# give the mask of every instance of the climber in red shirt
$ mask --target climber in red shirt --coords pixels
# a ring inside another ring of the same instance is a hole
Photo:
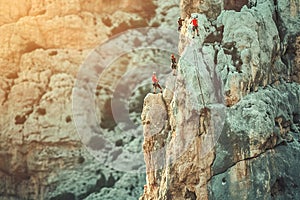
[[[198,21],[196,17],[194,17],[191,22],[191,24],[194,26],[192,27],[193,33],[193,37],[194,39],[195,31],[197,32],[197,36],[199,36],[198,27]]]
[[[159,88],[161,93],[162,93],[162,89],[159,83],[157,82],[159,82],[156,76],[156,72],[153,72],[152,79],[152,84],[153,82],[152,86],[153,84],[154,94],[156,93],[156,88],[158,87]]]

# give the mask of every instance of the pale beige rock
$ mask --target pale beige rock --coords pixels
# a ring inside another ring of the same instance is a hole
[[[141,4],[139,1],[106,1],[102,0],[90,1],[81,0],[59,1],[30,0],[14,2],[3,0],[0,3],[0,107],[1,112],[0,123],[0,172],[0,188],[1,198],[5,199],[14,196],[18,199],[45,199],[62,195],[69,192],[79,199],[83,196],[88,196],[90,186],[99,189],[98,177],[94,175],[100,169],[104,171],[106,177],[112,172],[115,180],[107,185],[113,186],[123,174],[116,175],[115,171],[108,170],[83,150],[82,141],[76,130],[72,106],[72,90],[79,70],[83,62],[92,50],[112,36],[128,29],[158,24],[164,19],[164,27],[173,22],[172,18],[179,10],[175,2],[168,2],[163,5],[157,1],[148,1]],[[99,107],[103,106],[103,101],[111,97],[111,93],[115,86],[115,80],[119,79],[128,68],[129,58],[118,61],[110,76],[98,85],[106,89],[100,91]],[[137,188],[134,195],[139,196],[142,182],[145,182],[144,177],[140,177],[137,181],[132,181],[132,185],[128,186],[125,179],[118,189],[124,191],[122,198],[129,199],[128,188],[132,187]],[[94,177],[92,184],[86,185],[67,178],[72,176],[74,170],[78,172],[76,178],[80,179],[84,170],[90,175],[84,177]],[[139,138],[131,140],[127,138],[122,141],[129,151],[140,151],[141,142]],[[85,132],[95,134],[95,124],[86,124]],[[166,12],[166,16],[153,19],[156,12]],[[106,145],[106,155],[110,153],[112,146]],[[157,43],[164,47],[165,41],[161,39]],[[149,60],[156,55],[145,53]],[[114,196],[118,191],[112,189],[110,195]],[[148,78],[148,74],[143,74],[145,80]],[[172,6],[172,11],[168,10],[168,6]],[[142,85],[150,82],[150,77],[149,81],[144,81]],[[134,42],[130,37],[127,42]],[[133,98],[140,98],[138,94]],[[106,192],[102,191],[100,197]],[[114,49],[110,49],[112,54]],[[144,91],[139,95],[144,95]],[[162,55],[159,59],[166,56]],[[61,188],[56,187],[60,184]],[[136,59],[135,63],[140,60]]]

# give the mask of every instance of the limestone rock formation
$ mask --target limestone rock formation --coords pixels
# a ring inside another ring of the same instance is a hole
[[[256,4],[256,0],[204,0],[181,0],[181,8],[183,17],[185,17],[189,16],[193,13],[200,13],[204,14],[209,18],[216,19],[223,9],[224,10],[231,10],[240,11],[244,5],[246,5],[251,6]]]
[[[299,3],[291,0],[283,1],[239,1],[240,5],[230,1],[188,1],[182,0],[181,7],[183,16],[198,17],[200,36],[191,40],[192,31],[189,18],[185,18],[185,25],[181,32],[179,47],[180,58],[177,78],[172,81],[162,95],[149,95],[145,98],[142,116],[142,122],[144,129],[144,141],[143,145],[147,180],[141,200],[160,199],[278,199],[298,199],[300,195],[299,190],[299,174],[296,169],[300,162],[299,120],[300,90],[298,74],[299,46],[297,42],[300,31],[298,24],[300,22]],[[217,5],[213,14],[204,8],[213,4]],[[158,115],[151,110],[160,110]],[[173,85],[174,90],[168,90]]]
[[[299,182],[299,175],[295,171],[299,162],[300,147],[299,142],[299,123],[298,119],[299,111],[299,85],[295,83],[291,84],[282,84],[274,86],[270,86],[255,93],[248,95],[240,102],[235,105],[228,111],[223,132],[221,135],[216,148],[216,157],[212,166],[213,174],[209,183],[209,199],[222,199],[240,198],[251,199],[255,198],[264,199],[298,199],[300,195],[298,188]]]

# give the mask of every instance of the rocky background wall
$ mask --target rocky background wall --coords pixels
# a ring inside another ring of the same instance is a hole
[[[299,1],[289,0],[280,1],[272,0],[243,1],[181,0],[181,14],[186,17],[181,33],[179,47],[180,60],[177,78],[166,87],[163,94],[150,94],[145,97],[142,118],[145,139],[143,144],[146,167],[147,184],[140,199],[195,199],[299,199],[300,178],[297,169],[300,163],[299,115],[300,111],[299,63],[300,5]],[[198,18],[200,35],[193,40],[189,16]],[[159,108],[160,118],[153,110]]]
[[[162,62],[168,61],[168,55],[152,50],[143,53],[143,57],[134,53],[120,57],[111,64],[110,69],[97,85],[97,91],[94,92],[96,105],[95,111],[98,118],[97,125],[101,125],[102,131],[105,135],[101,137],[88,138],[89,147],[97,152],[104,151],[106,157],[102,160],[97,159],[87,150],[86,145],[78,133],[75,126],[72,103],[72,93],[78,72],[83,63],[94,48],[118,34],[129,29],[141,27],[167,27],[177,29],[174,19],[179,13],[179,1],[156,1],[120,0],[116,1],[106,0],[97,0],[93,1],[77,0],[68,1],[58,0],[24,0],[16,1],[0,0],[0,103],[0,199],[69,199],[136,199],[141,195],[145,179],[145,173],[129,173],[125,171],[119,171],[111,166],[112,158],[122,163],[123,159],[119,152],[124,148],[131,152],[137,153],[142,151],[143,136],[134,132],[130,135],[125,135],[113,120],[110,104],[115,83],[129,68],[133,68],[137,63]],[[133,121],[139,124],[142,100],[151,87],[146,81],[144,85],[135,85],[134,90],[140,91],[131,96],[130,111]],[[85,124],[87,134],[94,129],[95,124]],[[104,138],[109,138],[110,144],[106,144]],[[130,37],[127,41],[139,42]],[[164,40],[160,41],[159,45],[164,46]],[[115,53],[113,47],[109,53]]]

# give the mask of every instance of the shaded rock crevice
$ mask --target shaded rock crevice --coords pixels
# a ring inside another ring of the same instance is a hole
[[[237,160],[233,163],[225,168],[222,169],[214,172],[210,179],[207,182],[207,184],[210,184],[210,181],[213,177],[228,173],[232,168],[234,168],[244,162],[251,162],[251,160],[259,159],[259,158],[264,156],[264,154],[272,153],[277,148],[282,145],[285,146],[287,145],[287,141],[285,140],[281,140],[280,142],[275,142],[276,144],[273,143],[274,139],[270,138],[268,138],[266,142],[268,147],[265,147],[263,151],[253,156],[242,158],[244,159]],[[212,163],[212,168],[214,164],[215,163]],[[269,141],[271,141],[271,146],[269,142]],[[272,138],[277,138],[276,136]],[[277,139],[275,139],[275,141],[279,140]]]
[[[242,196],[250,199],[255,197],[262,198],[273,198],[277,199],[283,198],[294,199],[299,196],[298,192],[294,192],[294,188],[299,184],[297,181],[299,175],[293,176],[295,167],[288,164],[296,157],[299,155],[298,151],[299,149],[297,144],[291,144],[288,146],[277,145],[276,148],[268,150],[257,158],[244,161],[242,161],[233,166],[223,173],[216,175],[211,179],[209,188],[210,192],[210,198],[214,199],[223,198],[237,198]],[[286,190],[283,190],[278,184],[278,179],[282,180],[282,182],[286,182],[285,186]],[[263,173],[267,167],[273,173]],[[261,178],[264,178],[264,184],[261,183]],[[287,155],[292,157],[283,159]],[[282,167],[286,170],[282,171]],[[291,167],[293,169],[287,169]]]

